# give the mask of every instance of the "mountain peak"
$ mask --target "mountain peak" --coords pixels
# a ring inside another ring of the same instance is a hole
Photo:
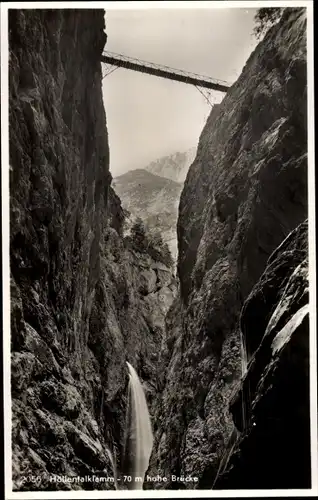
[[[158,159],[150,163],[145,169],[149,172],[159,176],[167,178],[180,183],[184,182],[188,171],[190,166],[194,160],[196,153],[196,147],[193,147],[188,150],[183,152],[176,152],[170,155],[165,156]]]
[[[178,211],[179,200],[183,185],[187,172],[195,157],[196,149],[194,147],[184,152],[177,152],[159,159],[151,163],[144,169],[139,169],[131,170],[113,179],[113,187],[120,197],[122,201],[123,207],[129,211],[132,217],[141,217],[150,230],[157,230],[161,232],[164,241],[168,243],[174,259],[176,259],[177,249],[176,227]]]

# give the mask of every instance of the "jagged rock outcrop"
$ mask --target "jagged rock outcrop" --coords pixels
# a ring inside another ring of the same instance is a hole
[[[200,138],[196,158],[189,171],[180,200],[178,226],[178,246],[179,250],[178,271],[180,282],[179,313],[170,326],[162,362],[162,391],[158,398],[155,423],[156,439],[149,472],[167,477],[169,481],[149,486],[175,489],[184,488],[211,488],[229,440],[235,428],[228,408],[241,377],[241,347],[239,319],[243,304],[264,270],[269,256],[291,231],[307,218],[306,45],[306,12],[301,9],[285,9],[282,20],[270,30],[251,55],[240,76],[219,105],[214,106]],[[254,342],[250,336],[253,350],[261,340],[262,332],[260,328]],[[196,484],[184,481],[187,476],[199,478]],[[172,475],[185,478],[178,481],[172,481]],[[272,382],[281,387],[281,381]]]
[[[13,485],[15,490],[95,489],[115,488],[113,483],[51,481],[52,476],[114,476],[106,448],[110,448],[118,460],[121,447],[126,406],[127,372],[126,359],[139,371],[151,398],[156,386],[156,363],[164,331],[164,316],[173,299],[175,284],[171,282],[171,270],[144,254],[140,255],[129,247],[121,235],[124,214],[118,198],[110,187],[109,158],[106,122],[102,98],[100,56],[106,40],[103,10],[26,10],[10,10],[9,18],[10,70],[10,202],[12,400]]]
[[[245,302],[240,321],[248,361],[247,370],[230,406],[238,436],[224,455],[220,470],[214,488],[233,489],[311,488],[310,446],[309,363],[309,298],[308,267],[308,231],[307,224],[303,223],[294,230],[274,252],[268,260],[265,271]]]

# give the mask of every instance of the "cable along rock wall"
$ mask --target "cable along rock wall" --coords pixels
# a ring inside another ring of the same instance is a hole
[[[235,444],[237,435],[229,407],[240,383],[242,370],[240,315],[244,302],[261,275],[272,252],[307,216],[307,177],[306,14],[305,9],[287,8],[280,22],[272,27],[250,56],[239,78],[219,104],[214,106],[201,135],[195,160],[188,173],[179,205],[178,234],[180,294],[174,305],[174,314],[167,318],[169,328],[161,359],[161,391],[157,398],[155,418],[155,442],[149,472],[167,477],[169,481],[148,487],[173,489],[188,488],[212,488],[225,452]],[[266,463],[260,459],[263,448],[250,447],[248,459],[260,463],[264,470],[254,482],[244,475],[244,487],[285,487],[288,482],[285,476],[281,478],[266,476]],[[309,417],[308,398],[288,402],[295,413],[298,405],[302,405],[304,433]],[[255,332],[248,334],[254,350],[258,348],[264,331],[259,325],[254,325]],[[306,346],[298,355],[305,388],[306,386]],[[298,480],[290,479],[290,484],[308,487],[308,477],[299,472]],[[282,388],[284,370],[273,375],[272,385]],[[172,475],[199,478],[197,483],[171,480]],[[267,313],[256,310],[263,325],[268,320]],[[272,285],[282,294],[284,284],[277,280]],[[226,483],[226,477],[222,483],[224,489],[240,482]],[[275,415],[275,398],[268,403]],[[267,421],[267,432],[275,434],[274,429]],[[301,455],[305,460],[308,449],[305,444]],[[290,446],[279,457],[287,459]],[[309,331],[304,327],[304,346]],[[272,361],[269,355],[267,362],[268,370]],[[300,286],[307,287],[305,278]],[[292,256],[289,265],[293,270]]]
[[[171,269],[130,247],[122,236],[123,211],[119,199],[110,187],[109,156],[106,121],[102,98],[100,56],[106,41],[103,10],[88,9],[22,10],[9,11],[10,80],[9,84],[10,130],[10,229],[12,392],[12,409],[13,485],[15,490],[98,489],[114,488],[114,482],[66,482],[53,477],[72,476],[113,476],[112,466],[106,448],[110,449],[119,465],[124,433],[128,373],[126,360],[134,367],[143,383],[150,405],[157,388],[156,371],[159,350],[164,333],[164,318],[177,290]],[[32,475],[37,477],[37,481],[28,480]]]

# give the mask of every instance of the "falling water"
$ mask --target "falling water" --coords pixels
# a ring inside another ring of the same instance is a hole
[[[106,447],[106,452],[110,460],[112,467],[113,472],[114,484],[117,491],[118,488],[117,471],[114,459],[112,454],[110,450]]]
[[[242,380],[244,380],[244,378],[247,372],[247,368],[248,362],[246,345],[243,333],[241,330],[241,360],[242,376]],[[242,412],[243,428],[245,429],[247,425],[247,405],[248,401],[245,400],[244,390],[242,390]],[[249,392],[247,397],[249,398]]]
[[[130,478],[131,476],[131,481],[128,479],[126,483],[127,488],[137,490],[142,489],[145,474],[148,467],[153,444],[153,436],[148,408],[143,388],[136,372],[132,366],[127,362],[129,371],[128,404],[126,418],[126,433],[124,454],[125,458],[127,475],[123,477]]]
[[[243,378],[247,370],[247,354],[246,347],[242,331],[241,332],[241,362],[242,374],[242,378]]]

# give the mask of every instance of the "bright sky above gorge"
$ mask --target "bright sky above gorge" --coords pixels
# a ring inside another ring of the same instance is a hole
[[[256,9],[230,8],[210,8],[201,9],[175,9],[159,8],[128,10],[108,10],[105,17],[107,37],[106,50],[132,57],[224,80],[231,84],[237,79],[246,61],[257,42],[252,34]],[[128,170],[145,167],[151,161],[168,154],[178,151],[183,151],[197,145],[199,137],[211,108],[199,91],[194,86],[120,68],[103,79],[103,93],[106,112],[110,146],[111,171],[114,177]],[[209,98],[213,102],[220,102],[224,94],[212,91]]]

